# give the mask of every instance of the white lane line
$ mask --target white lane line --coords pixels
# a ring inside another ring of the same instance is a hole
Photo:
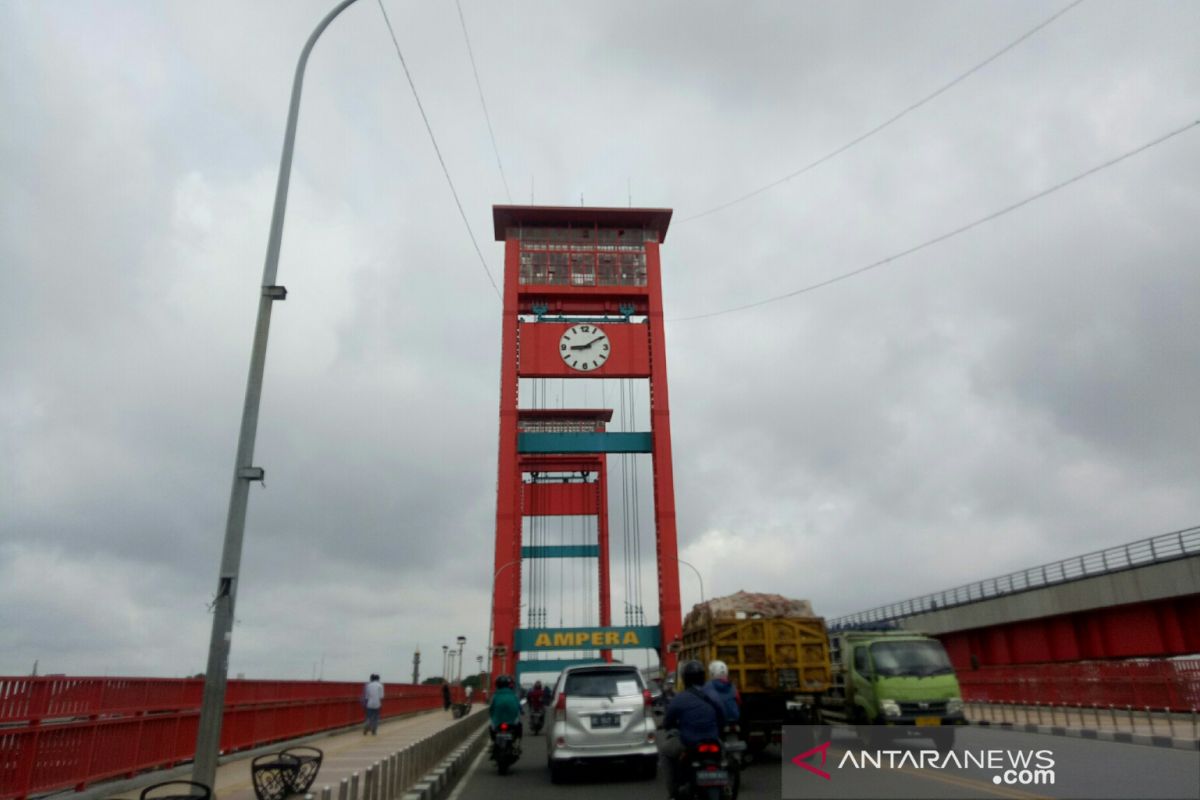
[[[484,747],[469,768],[450,795],[448,796],[447,800],[458,800],[474,774],[489,751],[488,747]]]

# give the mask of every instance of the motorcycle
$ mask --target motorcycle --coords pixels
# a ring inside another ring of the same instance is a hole
[[[502,775],[506,774],[511,764],[516,762],[520,755],[520,745],[511,726],[507,723],[501,723],[495,733],[492,748],[491,758],[497,763],[498,774]]]
[[[686,762],[690,769],[685,782],[681,787],[683,797],[695,800],[735,800],[737,793],[736,767],[727,756],[722,743],[714,741],[700,743],[686,752]]]
[[[538,708],[530,711],[530,728],[533,735],[539,734],[544,725],[545,717],[545,712],[544,708]]]
[[[737,797],[740,787],[740,772],[749,764],[749,755],[746,742],[742,741],[740,737],[740,727],[736,722],[727,724],[722,731],[723,737],[724,752],[727,757],[732,785],[732,796]]]

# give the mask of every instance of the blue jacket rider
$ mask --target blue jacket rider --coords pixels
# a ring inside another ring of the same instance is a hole
[[[687,747],[693,747],[704,741],[721,741],[721,730],[725,724],[725,716],[720,705],[705,695],[700,685],[703,681],[704,673],[703,666],[696,662],[689,662],[685,667],[683,675],[686,688],[675,696],[668,707],[664,721],[664,729],[678,729],[680,742]],[[690,669],[694,663],[699,675],[692,674],[694,668]]]
[[[727,722],[732,723],[737,722],[740,716],[736,689],[729,679],[728,667],[723,661],[715,660],[709,664],[709,674],[710,680],[704,687],[705,693],[721,707]]]

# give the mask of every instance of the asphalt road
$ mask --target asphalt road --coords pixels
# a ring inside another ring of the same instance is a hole
[[[828,782],[783,762],[775,747],[743,772],[741,797],[747,800],[778,800],[784,796],[783,771],[789,771],[790,797],[821,798],[1007,798],[1026,800],[1033,798],[1085,798],[1089,800],[1137,800],[1143,798],[1200,799],[1200,753],[1153,747],[973,728],[960,730],[955,749],[1046,748],[1053,751],[1056,765],[1054,786],[995,785],[995,772],[977,768],[934,770],[903,767],[862,770],[828,770],[834,774]],[[661,800],[667,797],[661,774],[654,781],[637,778],[631,770],[609,765],[578,772],[566,784],[552,785],[546,765],[544,736],[530,736],[525,739],[524,754],[508,775],[501,777],[484,753],[455,792],[451,800],[493,800],[497,798],[569,798],[576,800]],[[849,732],[837,730],[833,735],[827,765],[834,767],[847,750],[856,751],[860,746]],[[930,745],[923,740],[912,739],[885,746],[897,750],[922,750]]]
[[[609,765],[579,771],[568,778],[567,782],[557,785],[551,783],[546,763],[545,733],[541,735],[525,737],[522,757],[505,776],[498,776],[494,763],[487,759],[487,750],[452,796],[452,800],[496,800],[500,798],[593,800],[666,800],[667,794],[661,771],[655,780],[639,779],[631,768]],[[765,762],[752,765],[743,774],[741,799],[749,800],[779,800],[781,789],[781,772],[778,752],[768,753]]]

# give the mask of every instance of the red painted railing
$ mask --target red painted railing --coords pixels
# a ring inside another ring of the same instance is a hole
[[[85,678],[59,677],[0,677],[0,800],[5,800],[74,787],[77,791],[90,783],[172,766],[193,759],[204,680],[200,679]],[[221,740],[222,752],[231,752],[359,723],[364,719],[361,701],[362,684],[309,681],[228,681]],[[382,714],[384,718],[442,706],[440,686],[387,685]],[[455,699],[461,698],[461,688],[454,688]]]
[[[1169,660],[1092,661],[987,667],[959,672],[958,676],[964,699],[977,702],[1049,703],[1088,707],[1092,706],[1141,709],[1148,706],[1155,710],[1166,709],[1185,713],[1200,707],[1200,659]]]

